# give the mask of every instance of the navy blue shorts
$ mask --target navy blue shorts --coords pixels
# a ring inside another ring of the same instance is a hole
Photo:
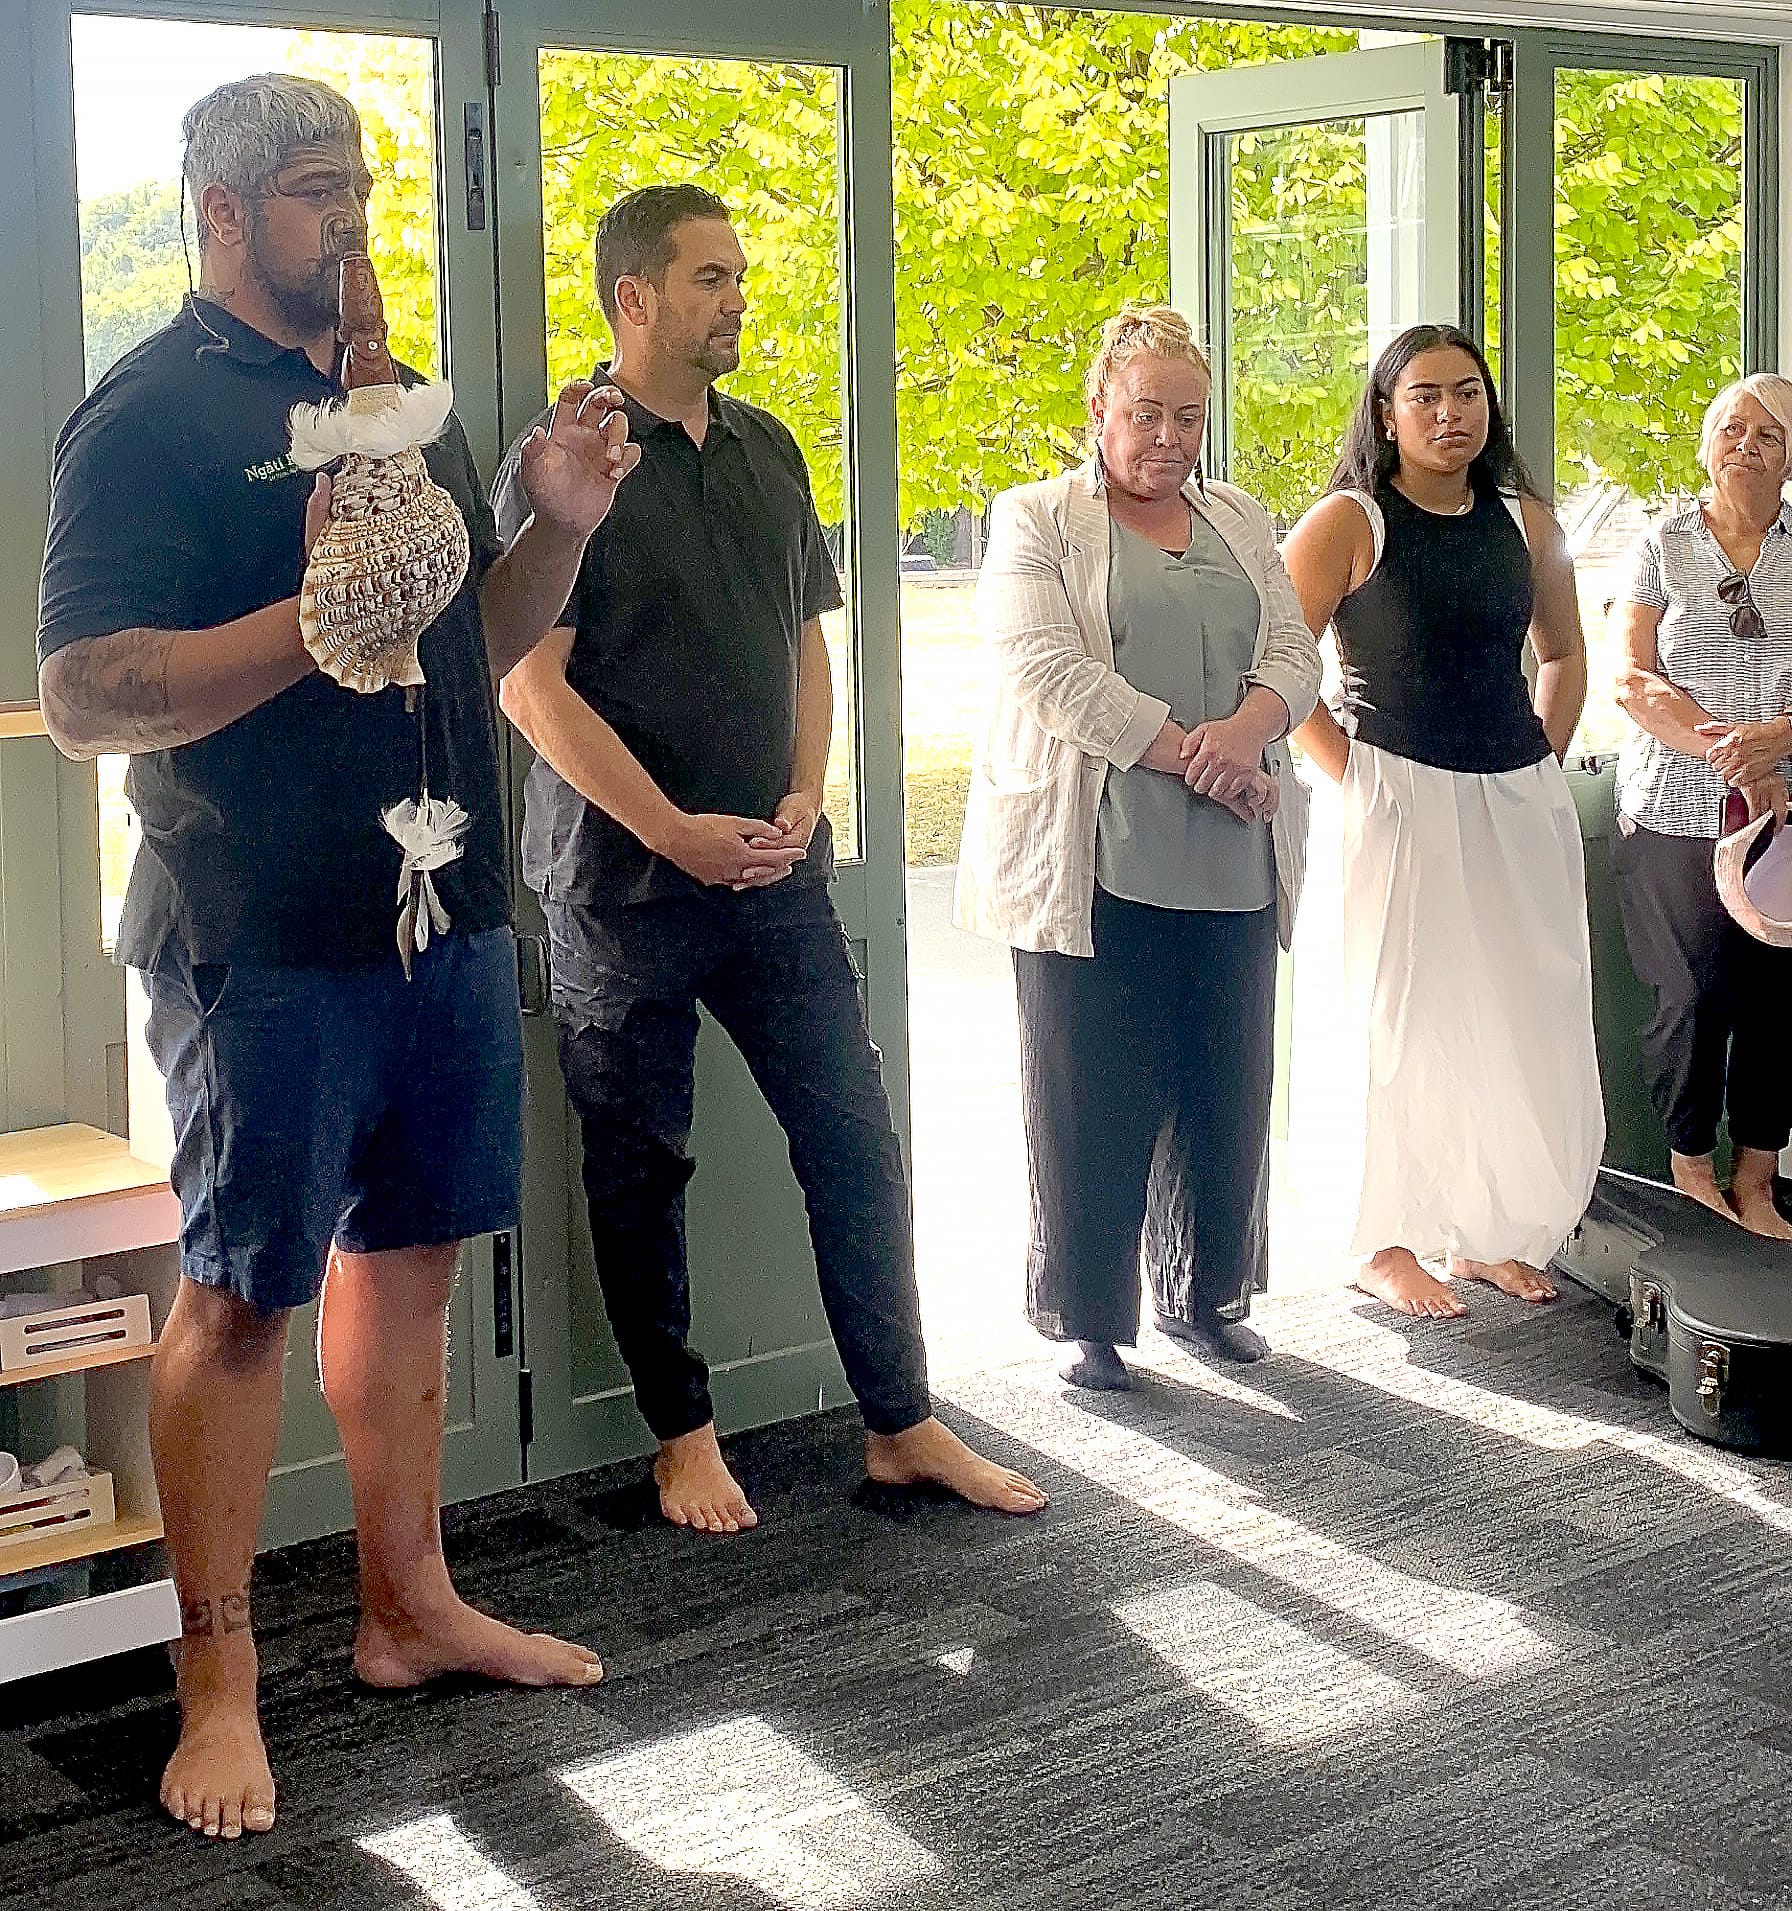
[[[171,1177],[182,1210],[181,1263],[188,1279],[229,1290],[265,1312],[302,1305],[318,1295],[331,1242],[354,1254],[447,1243],[512,1228],[518,1222],[523,1074],[519,1000],[512,934],[503,928],[437,940],[417,958],[408,983],[397,960],[341,969],[191,964],[176,935],[145,978],[149,995],[148,1046],[165,1079],[175,1143]]]

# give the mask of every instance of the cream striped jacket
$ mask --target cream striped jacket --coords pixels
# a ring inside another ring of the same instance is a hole
[[[1107,768],[1136,765],[1170,713],[1166,702],[1140,692],[1116,671],[1107,603],[1111,527],[1098,463],[1094,459],[1066,476],[1009,490],[994,501],[990,540],[977,586],[977,615],[994,679],[986,730],[973,767],[958,868],[954,917],[959,926],[1026,949],[1090,956],[1097,820]],[[1218,531],[1258,591],[1261,608],[1252,682],[1278,693],[1297,727],[1314,710],[1320,685],[1321,657],[1280,558],[1268,513],[1252,497],[1228,484],[1185,490],[1190,506]],[[1286,743],[1271,745],[1267,762],[1281,780],[1280,808],[1272,826],[1276,866],[1278,935],[1288,947],[1305,866],[1308,793],[1293,772]]]

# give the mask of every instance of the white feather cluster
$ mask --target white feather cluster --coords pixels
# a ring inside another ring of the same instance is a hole
[[[324,404],[295,406],[290,414],[291,458],[299,470],[315,471],[351,452],[373,458],[388,458],[439,439],[446,428],[453,404],[452,388],[447,381],[434,381],[399,390],[397,400],[377,410],[352,411],[345,399]]]

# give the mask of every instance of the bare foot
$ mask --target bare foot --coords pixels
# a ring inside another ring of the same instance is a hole
[[[731,1534],[757,1527],[758,1517],[722,1457],[713,1422],[690,1433],[662,1442],[653,1470],[664,1517],[672,1523],[710,1533]]]
[[[1770,1189],[1755,1189],[1732,1184],[1731,1196],[1735,1204],[1734,1217],[1746,1229],[1757,1236],[1783,1241],[1792,1241],[1792,1228],[1778,1210]]]
[[[237,1839],[245,1832],[267,1833],[275,1822],[275,1789],[256,1713],[256,1651],[246,1630],[218,1640],[186,1640],[175,1648],[182,1723],[177,1746],[163,1774],[159,1799],[170,1816],[211,1838]]]
[[[450,1673],[469,1674],[523,1687],[582,1686],[598,1683],[604,1674],[597,1655],[583,1646],[540,1633],[527,1634],[481,1612],[450,1594],[445,1603],[424,1614],[364,1611],[354,1650],[354,1672],[364,1684],[386,1690],[409,1689]]]
[[[1047,1495],[1026,1477],[977,1454],[933,1416],[897,1435],[866,1433],[866,1472],[874,1482],[890,1486],[936,1485],[978,1507],[1018,1515],[1035,1514],[1047,1505]]]
[[[1531,1303],[1545,1303],[1557,1298],[1557,1289],[1540,1270],[1516,1260],[1490,1264],[1452,1256],[1449,1269],[1453,1276],[1485,1282],[1512,1296]]]
[[[1671,1155],[1671,1178],[1676,1188],[1727,1219],[1737,1220],[1737,1212],[1719,1185],[1712,1156],[1690,1157],[1676,1154]]]
[[[1431,1275],[1408,1249],[1396,1248],[1379,1251],[1358,1269],[1353,1285],[1398,1311],[1421,1318],[1451,1318],[1465,1316],[1468,1308],[1453,1294],[1448,1284]]]
[[[1778,1162],[1777,1153],[1767,1150],[1738,1147],[1736,1151],[1731,1174],[1730,1199],[1736,1218],[1746,1230],[1764,1238],[1792,1242],[1792,1230],[1774,1202],[1774,1178]]]

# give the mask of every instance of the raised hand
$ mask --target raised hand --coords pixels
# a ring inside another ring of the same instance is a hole
[[[619,486],[640,461],[641,447],[629,441],[622,394],[612,386],[595,387],[588,379],[570,382],[560,393],[547,428],[537,427],[520,448],[520,483],[536,517],[578,537],[587,537],[605,520]]]

